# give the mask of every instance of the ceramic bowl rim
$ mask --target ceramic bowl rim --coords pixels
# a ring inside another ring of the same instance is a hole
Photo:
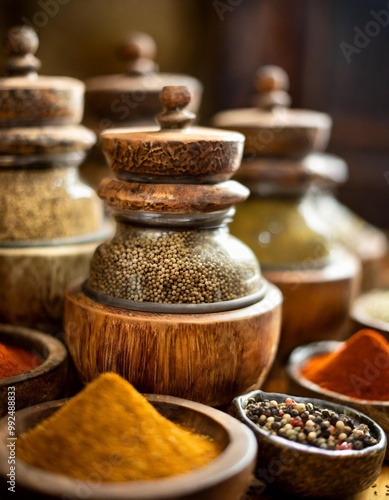
[[[350,314],[351,319],[356,322],[362,325],[366,328],[375,329],[385,333],[387,337],[389,334],[389,322],[380,319],[370,315],[366,310],[366,305],[365,303],[374,292],[383,291],[389,292],[389,287],[378,287],[368,291],[356,298],[351,307]]]
[[[48,356],[44,359],[40,365],[33,369],[11,377],[0,379],[0,388],[15,385],[38,378],[51,371],[57,368],[65,362],[67,358],[67,351],[65,346],[57,339],[51,335],[35,329],[20,326],[4,324],[0,323],[0,337],[4,332],[6,337],[10,339],[15,338],[21,339],[28,338],[28,340],[48,349]],[[22,344],[16,346],[23,348]],[[11,341],[10,345],[14,345]]]
[[[343,400],[346,404],[355,404],[375,407],[376,408],[389,408],[389,401],[373,400],[363,399],[351,397],[322,387],[309,380],[301,374],[302,365],[315,355],[333,352],[342,345],[345,341],[326,340],[314,342],[295,348],[291,353],[287,362],[286,369],[287,375],[297,384],[307,389],[323,395],[323,399],[326,396],[339,400]]]
[[[281,393],[267,392],[260,390],[255,390],[239,396],[233,400],[233,404],[246,425],[257,435],[262,439],[273,442],[277,445],[306,454],[321,455],[325,458],[331,457],[334,459],[346,456],[358,458],[362,456],[369,455],[374,453],[385,452],[387,441],[386,435],[383,429],[373,420],[362,412],[353,408],[337,403],[321,399],[301,396],[295,396]],[[298,402],[307,403],[311,403],[322,408],[328,408],[338,412],[342,411],[352,415],[356,415],[369,425],[369,429],[374,429],[374,432],[378,439],[377,444],[360,450],[327,450],[289,440],[285,438],[267,433],[248,418],[244,412],[245,406],[242,402],[246,402],[250,397],[254,397],[257,401],[265,399],[281,401],[287,398],[291,398]]]
[[[248,428],[231,416],[208,406],[180,398],[150,394],[144,395],[150,402],[167,403],[179,407],[183,407],[206,416],[222,427],[228,436],[229,442],[225,449],[213,461],[201,468],[179,476],[151,481],[139,481],[101,484],[89,495],[90,500],[106,499],[107,495],[112,500],[120,500],[129,499],[135,496],[139,499],[151,499],[154,494],[156,499],[171,499],[194,493],[210,487],[215,487],[220,483],[241,472],[255,462],[258,446],[254,435]],[[19,484],[41,494],[62,495],[70,495],[66,498],[78,498],[75,494],[77,485],[89,483],[68,477],[44,471],[17,460],[18,480]],[[32,406],[16,412],[16,416],[30,412],[35,413],[51,407],[59,407],[69,399],[61,399]],[[6,434],[7,420],[5,416],[0,422],[0,439],[2,442]],[[0,448],[0,474],[4,477],[6,470],[5,465],[1,465],[7,452]],[[37,481],[32,479],[31,475],[38,477],[43,489],[36,490]],[[22,473],[27,473],[28,477],[21,480]],[[163,494],[157,495],[158,491]]]

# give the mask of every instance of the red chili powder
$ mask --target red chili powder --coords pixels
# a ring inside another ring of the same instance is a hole
[[[42,362],[38,356],[22,348],[17,347],[0,343],[0,379],[4,379],[10,377],[15,376],[38,367]]]
[[[383,401],[389,401],[389,343],[384,336],[374,330],[362,329],[345,342],[337,351],[316,356],[310,359],[303,367],[301,372],[304,377],[322,387],[341,394],[360,399]]]

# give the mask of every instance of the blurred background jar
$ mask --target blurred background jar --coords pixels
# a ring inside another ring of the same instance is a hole
[[[7,76],[0,78],[0,194],[2,208],[0,216],[0,318],[2,322],[35,327],[54,333],[62,330],[63,295],[68,282],[86,272],[94,250],[110,233],[110,227],[105,222],[102,205],[94,191],[79,179],[78,167],[95,141],[95,134],[78,123],[82,120],[84,87],[83,83],[72,78],[37,76],[40,62],[34,55],[38,47],[38,38],[35,31],[27,26],[18,26],[8,31],[5,48],[7,55],[5,67]]]

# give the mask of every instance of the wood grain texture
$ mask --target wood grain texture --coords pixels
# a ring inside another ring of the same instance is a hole
[[[349,335],[351,326],[349,318],[349,312],[351,304],[359,289],[360,279],[360,265],[358,260],[351,254],[344,252],[341,258],[321,269],[314,270],[310,269],[277,271],[262,269],[264,277],[281,289],[284,299],[282,317],[282,331],[277,358],[284,360],[295,347],[314,341],[333,339],[343,339]]]
[[[89,264],[96,247],[100,242],[53,247],[5,248],[0,248],[0,321],[7,323],[16,324],[38,328],[50,332],[57,332],[62,330],[63,300],[65,290],[69,283],[78,277],[87,275],[89,271]]]
[[[66,295],[64,324],[67,343],[78,372],[84,381],[90,381],[103,371],[114,371],[123,376],[142,392],[177,396],[215,406],[228,405],[235,396],[253,388],[260,387],[270,368],[275,356],[279,339],[282,297],[278,289],[271,285],[265,298],[252,306],[228,312],[208,314],[167,314],[145,313],[109,307],[91,300],[82,293],[79,283],[71,286]]]

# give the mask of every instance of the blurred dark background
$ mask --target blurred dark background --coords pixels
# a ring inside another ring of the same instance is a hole
[[[253,80],[256,69],[263,64],[281,65],[290,75],[293,106],[324,111],[332,116],[334,124],[329,151],[339,155],[347,161],[350,169],[349,180],[340,190],[339,197],[347,205],[370,222],[385,229],[389,228],[389,6],[388,0],[360,0],[244,0],[0,0],[0,31],[3,35],[14,24],[30,23],[36,29],[40,38],[40,47],[37,54],[43,63],[41,73],[73,76],[82,79],[90,76],[124,72],[124,63],[116,58],[117,47],[130,31],[145,31],[155,38],[158,48],[157,61],[161,71],[186,73],[198,77],[204,84],[204,95],[200,121],[206,125],[217,110],[251,105],[254,90]]]

